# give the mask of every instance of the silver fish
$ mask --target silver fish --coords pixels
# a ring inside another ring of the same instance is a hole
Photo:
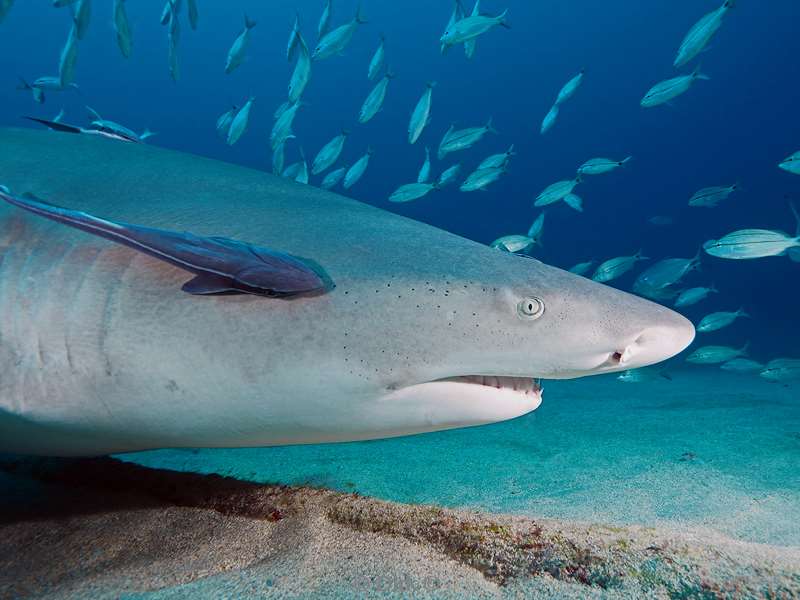
[[[493,248],[513,253],[525,252],[535,244],[535,240],[527,236],[515,234],[513,235],[506,235],[493,241],[490,245]]]
[[[420,136],[422,132],[429,122],[431,117],[432,95],[432,91],[436,82],[427,82],[426,88],[415,107],[410,118],[408,132],[408,140],[410,144],[414,144]]]
[[[578,263],[572,267],[568,269],[568,271],[577,275],[585,275],[591,268],[595,262],[594,260]]]
[[[462,19],[466,16],[462,5],[460,0],[455,0],[454,8],[451,14],[451,16],[443,33],[443,37],[445,32],[449,31],[452,26],[458,21]],[[450,46],[443,42],[441,42],[440,45],[441,49],[441,53],[444,54]]]
[[[332,11],[332,0],[326,0],[326,2],[320,17],[318,24],[318,40],[325,36],[328,32],[330,28],[330,22]]]
[[[765,365],[753,360],[745,358],[735,358],[724,363],[720,367],[721,369],[727,371],[741,373],[747,373],[761,371],[765,368]]]
[[[750,229],[738,230],[728,234],[717,240],[709,240],[702,246],[706,253],[715,257],[736,260],[761,258],[788,254],[793,258],[792,254],[800,245],[800,218],[794,206],[790,205],[796,221],[797,227],[794,237],[780,231],[761,229]]]
[[[303,104],[302,102],[297,102],[286,108],[277,119],[272,129],[270,138],[271,146],[273,150],[287,139],[294,137],[292,131],[293,122],[297,112]]]
[[[384,76],[369,93],[361,107],[358,119],[360,123],[365,123],[372,119],[381,109],[385,99],[388,83],[395,75],[388,70]]]
[[[341,154],[346,139],[350,132],[345,130],[333,138],[322,147],[314,159],[312,166],[312,174],[316,175],[326,170],[336,162]]]
[[[672,78],[655,84],[645,95],[641,101],[641,106],[647,108],[652,107],[666,103],[689,90],[693,83],[698,80],[709,80],[709,77],[699,71],[699,66],[695,71],[688,75],[684,75]]]
[[[546,212],[542,211],[533,222],[530,227],[527,233],[528,237],[534,240],[534,243],[541,246],[542,244],[541,238],[542,238]]]
[[[539,207],[555,203],[563,199],[566,195],[571,193],[581,180],[579,176],[574,179],[559,181],[548,186],[538,195],[533,205]]]
[[[702,318],[696,329],[697,332],[709,332],[719,330],[730,325],[737,319],[741,317],[747,317],[751,316],[742,309],[731,312],[724,311],[712,313]]]
[[[298,32],[297,37],[298,58],[288,86],[288,102],[292,104],[296,103],[302,95],[310,79],[311,73],[311,59],[308,48],[301,34]]]
[[[513,143],[506,152],[492,155],[483,160],[478,166],[478,170],[486,168],[493,168],[506,167],[511,158],[515,153]]]
[[[598,282],[608,282],[620,277],[632,269],[638,261],[650,260],[649,258],[643,255],[641,250],[631,256],[621,256],[606,260],[597,267],[591,279]]]
[[[238,108],[235,104],[233,107],[218,117],[216,124],[216,130],[218,135],[224,139],[227,139],[231,124],[238,109]]]
[[[87,31],[91,17],[91,0],[80,0],[75,6],[73,18],[75,24],[77,37],[80,41],[83,39]]]
[[[554,125],[558,116],[559,112],[559,104],[554,104],[545,116],[542,122],[540,129],[540,133],[544,134],[551,129]]]
[[[368,79],[371,81],[375,79],[383,68],[385,63],[385,38],[381,33],[379,45],[374,54],[368,66]]]
[[[729,186],[715,186],[703,188],[697,191],[689,200],[689,206],[698,207],[716,207],[722,201],[728,198],[734,191],[738,189],[738,184],[734,184]]]
[[[250,20],[245,13],[244,18],[244,28],[234,41],[226,57],[225,73],[229,74],[239,66],[244,60],[249,42],[252,29],[256,26],[256,22]]]
[[[606,158],[595,158],[588,160],[579,167],[577,171],[579,175],[597,175],[607,173],[623,166],[633,158],[629,156],[619,161]]]
[[[358,26],[367,22],[361,14],[361,7],[359,3],[356,14],[352,21],[340,26],[324,35],[319,41],[315,48],[312,56],[314,60],[321,60],[336,55],[341,54],[350,42]]]
[[[495,182],[506,172],[504,168],[490,168],[477,170],[471,173],[461,185],[459,189],[464,192],[468,192],[481,190],[485,190],[490,184]]]
[[[281,143],[276,148],[272,150],[272,170],[273,174],[278,175],[282,174],[284,170],[285,160],[285,143]]]
[[[563,199],[566,205],[578,212],[583,212],[583,202],[582,198],[573,193],[568,193]]]
[[[780,382],[795,380],[800,378],[800,359],[779,358],[769,361],[760,374],[761,377],[769,381]]]
[[[718,293],[718,290],[713,285],[710,287],[695,287],[687,289],[681,292],[675,302],[675,307],[685,307],[693,305],[705,299],[712,293]]]
[[[686,361],[695,364],[719,364],[728,362],[739,357],[746,356],[749,346],[749,342],[739,349],[723,346],[707,346],[701,347],[693,351],[686,359]]]
[[[177,17],[177,5],[175,0],[169,0],[171,11],[168,34],[168,61],[170,77],[173,81],[177,82],[179,78],[179,66],[178,53],[177,49],[180,37],[179,19]]]
[[[674,65],[677,69],[689,62],[697,56],[708,44],[721,25],[724,17],[727,13],[734,5],[734,0],[725,0],[720,7],[702,17],[689,31],[684,38],[680,46],[676,57],[674,61]]]
[[[429,181],[431,173],[431,167],[430,150],[426,145],[425,150],[425,159],[418,173],[417,182],[420,183],[425,183]]]
[[[324,189],[331,189],[337,185],[341,181],[348,169],[347,167],[342,167],[335,169],[328,172],[321,182],[320,187]]]
[[[78,48],[77,26],[73,24],[71,28],[67,41],[60,55],[59,68],[59,75],[60,85],[63,89],[73,83],[75,76],[75,70]]]
[[[555,103],[556,106],[561,105],[572,97],[580,86],[585,74],[585,69],[582,69],[578,74],[573,77],[562,87],[557,96]]]
[[[798,151],[793,154],[789,156],[780,163],[779,162],[779,167],[784,170],[791,173],[795,174],[800,175],[800,151]]]
[[[456,181],[458,177],[461,168],[461,164],[454,164],[441,173],[436,183],[436,188],[442,188]]]
[[[132,50],[132,39],[130,27],[125,7],[125,0],[114,0],[114,27],[116,34],[117,43],[121,53],[124,58],[129,58]]]
[[[445,138],[440,144],[437,155],[440,161],[449,153],[470,148],[480,141],[488,132],[497,133],[492,124],[492,118],[489,119],[485,126],[479,127],[473,127],[456,130],[449,130]]]
[[[367,168],[371,156],[373,152],[371,148],[368,148],[365,154],[356,161],[347,171],[344,177],[343,185],[344,189],[349,189],[360,180]]]
[[[700,262],[700,252],[691,258],[670,258],[659,261],[640,274],[634,284],[633,290],[648,297],[653,297],[648,295],[670,287],[682,280],[688,273],[699,268]]]
[[[286,53],[288,62],[293,61],[297,51],[300,32],[299,13],[296,13],[295,20],[291,30],[287,44],[287,49]]]
[[[254,97],[250,97],[234,117],[230,125],[226,141],[228,145],[233,145],[239,140],[246,130],[249,123],[250,112],[254,101]]]
[[[406,202],[416,200],[423,197],[433,190],[438,188],[438,184],[424,183],[418,183],[414,183],[406,184],[399,187],[390,195],[389,200],[391,202]]]
[[[499,25],[507,26],[506,17],[508,11],[507,9],[497,16],[473,15],[458,20],[451,25],[440,38],[440,42],[447,46],[452,46],[475,38],[495,27]]]

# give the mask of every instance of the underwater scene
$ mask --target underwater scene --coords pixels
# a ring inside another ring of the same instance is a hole
[[[800,598],[800,235],[799,4],[792,0],[647,0],[404,0],[0,0],[0,598]]]

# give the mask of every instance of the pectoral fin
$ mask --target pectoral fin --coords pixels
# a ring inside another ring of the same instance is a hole
[[[33,197],[16,196],[3,190],[0,185],[0,199],[25,210],[49,219],[126,246],[195,274],[195,278],[186,283],[182,289],[192,294],[244,293],[271,297],[324,292],[332,288],[333,284],[322,268],[309,260],[272,249],[228,238],[200,236],[187,232],[178,232],[101,219],[88,213],[59,207]]]

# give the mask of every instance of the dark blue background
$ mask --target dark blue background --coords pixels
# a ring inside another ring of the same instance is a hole
[[[524,233],[536,214],[531,201],[548,183],[572,176],[576,167],[590,156],[635,157],[623,171],[590,179],[577,190],[587,209],[581,216],[560,203],[548,211],[543,250],[536,254],[546,262],[566,267],[589,258],[602,259],[643,249],[649,257],[692,256],[703,241],[743,226],[795,230],[786,198],[800,199],[800,178],[777,169],[779,160],[800,148],[798,67],[800,7],[796,0],[744,1],[731,12],[701,62],[711,81],[700,81],[672,105],[643,110],[638,103],[651,84],[677,74],[671,65],[682,36],[697,19],[721,1],[627,0],[483,0],[482,10],[495,14],[508,6],[511,29],[496,28],[480,38],[472,62],[457,47],[442,57],[437,42],[453,8],[450,1],[363,2],[368,24],[360,27],[345,55],[316,63],[294,130],[310,161],[321,146],[344,127],[352,130],[343,159],[350,164],[370,145],[376,151],[365,177],[352,191],[352,196],[486,243],[505,233]],[[159,133],[152,143],[269,170],[269,136],[274,108],[284,100],[291,67],[285,60],[285,46],[296,8],[300,13],[303,33],[313,48],[322,0],[225,1],[198,0],[201,27],[193,33],[182,14],[181,79],[177,85],[168,78],[166,29],[158,24],[161,0],[137,0],[126,3],[134,36],[132,59],[125,61],[116,47],[110,0],[95,1],[89,34],[80,45],[77,78],[83,93],[50,94],[42,107],[15,89],[17,75],[30,79],[57,72],[59,53],[70,27],[69,10],[51,8],[49,0],[17,0],[0,30],[0,123],[21,126],[20,114],[51,117],[65,106],[67,123],[85,123],[84,103],[140,132],[146,125]],[[751,338],[758,359],[792,352],[798,332],[797,302],[800,266],[784,258],[737,262],[704,257],[703,270],[690,283],[716,283],[723,293],[688,313],[695,320],[710,310],[746,307],[755,318],[702,339],[738,345]],[[518,151],[509,174],[486,193],[463,194],[454,187],[406,205],[390,205],[385,199],[397,185],[415,180],[426,143],[434,149],[451,121],[463,126],[483,124],[490,115],[500,133],[434,167],[434,175],[456,160],[464,163],[464,175],[484,156],[515,144]],[[373,83],[366,80],[367,65],[381,32],[387,36],[387,60],[398,76],[390,84],[384,111],[364,127],[357,123],[358,109]],[[236,146],[229,148],[214,133],[215,118],[234,102],[240,103],[249,95],[257,96],[249,130]],[[435,80],[432,121],[415,147],[407,144],[408,116],[428,80]],[[561,85],[584,66],[588,70],[583,87],[562,109],[556,127],[543,137],[538,128]],[[227,49],[242,27],[244,11],[257,22],[246,62],[230,76],[223,73]],[[686,201],[700,187],[738,182],[745,188],[716,210],[690,209]],[[353,17],[355,1],[334,0],[334,27]],[[679,221],[674,227],[655,228],[646,219],[657,214],[674,215]],[[296,160],[297,146],[288,146],[287,163]],[[628,288],[633,276],[614,282]]]

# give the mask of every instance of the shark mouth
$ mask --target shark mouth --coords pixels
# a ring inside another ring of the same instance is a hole
[[[501,390],[515,391],[521,394],[533,397],[540,397],[542,392],[542,387],[539,380],[530,377],[493,376],[475,375],[469,375],[465,376],[458,376],[435,380],[438,382],[448,382],[478,385],[484,386]]]

